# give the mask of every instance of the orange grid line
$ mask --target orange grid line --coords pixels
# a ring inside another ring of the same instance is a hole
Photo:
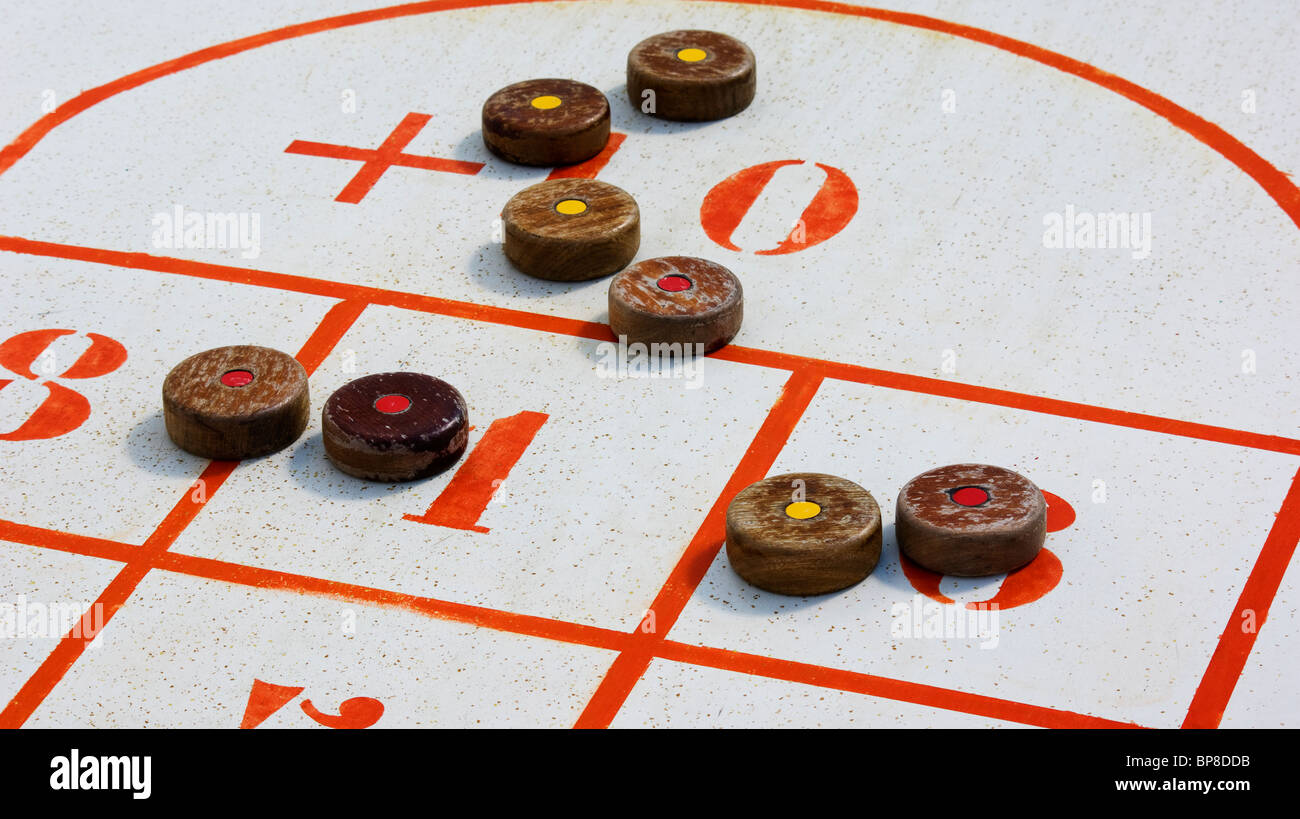
[[[450,317],[601,341],[616,340],[606,324],[513,309],[297,275],[146,254],[84,247],[0,235],[0,251],[86,262],[248,285],[398,308]],[[815,368],[827,378],[963,400],[1196,439],[1300,456],[1300,440],[1116,409],[1024,393],[755,348],[729,345],[709,356],[718,360],[789,371]]]
[[[118,266],[343,299],[329,310],[298,356],[311,373],[367,307],[371,304],[594,340],[614,340],[607,325],[511,309],[314,278],[142,254],[81,247],[0,236],[0,250]],[[781,397],[794,390],[800,415],[824,378],[973,401],[1288,454],[1300,454],[1300,441],[877,369],[728,344],[711,358],[792,372]],[[667,627],[647,641],[639,630],[623,635],[626,643],[562,637],[565,628],[579,625],[543,618],[526,629],[508,619],[527,616],[469,606],[457,615],[456,604],[411,596],[405,603],[386,602],[393,593],[338,584],[372,603],[403,606],[435,616],[518,633],[616,649],[621,651],[576,724],[580,727],[608,726],[654,657],[668,651],[666,634],[722,545],[720,536],[710,546],[706,532],[720,524],[717,509],[747,483],[728,484],[650,610],[668,614]],[[77,659],[88,640],[69,634],[0,716],[0,727],[21,725]],[[1050,709],[1024,711],[997,704],[1009,702],[953,690],[954,700],[946,705],[928,700],[924,704],[1036,725],[1105,727],[1113,721]],[[786,673],[799,676],[798,668],[821,669],[802,681],[817,686],[823,678],[839,681],[829,686],[860,693],[911,691],[907,683],[771,658]],[[1222,644],[1206,670],[1201,687],[1219,692],[1224,707],[1246,660],[1239,646],[1228,652]],[[149,556],[136,556],[99,600],[110,618],[143,577],[134,574],[151,566],[166,567]],[[336,594],[325,587],[333,582],[284,574],[304,593]],[[213,579],[234,581],[231,566],[218,561],[207,565]],[[194,568],[197,558],[175,556],[194,576],[209,576]],[[0,522],[0,533],[19,533],[20,524]],[[771,412],[750,450],[758,445],[772,419]],[[764,469],[749,481],[760,479],[780,451],[778,445]],[[114,554],[129,558],[120,548],[141,548],[115,543]],[[113,543],[89,538],[81,545]],[[75,551],[66,540],[58,541],[65,551]],[[747,657],[724,649],[707,650]],[[1041,707],[1011,703],[1029,710]],[[779,439],[782,446],[793,426]],[[249,573],[267,571],[244,566]]]
[[[1182,728],[1218,728],[1229,701],[1243,671],[1248,658],[1300,539],[1300,471],[1298,471],[1226,625],[1187,712]]]
[[[622,652],[630,648],[634,635],[616,630],[481,607],[168,551],[146,560],[150,567],[191,577],[268,590],[327,597],[352,603],[402,609],[435,618],[504,632]],[[1136,726],[1103,718],[843,670],[716,648],[661,641],[654,647],[654,656],[669,660],[810,685],[1044,727],[1098,728]],[[141,547],[0,520],[0,539],[96,558],[125,561]],[[1,720],[0,726],[17,727]]]
[[[810,403],[823,379],[821,374],[804,370],[792,373],[755,437],[686,549],[648,610],[654,617],[654,630],[647,632],[639,628],[633,632],[634,643],[615,660],[574,727],[607,727],[645,671],[658,644],[662,643],[722,547],[725,537],[724,524],[727,506],[740,490],[766,475]]]
[[[78,624],[74,625],[0,713],[0,728],[20,728],[82,655],[86,648],[98,635],[98,630],[83,629],[81,624],[94,621],[93,612],[103,611],[101,627],[107,625],[130,597],[161,555],[166,552],[238,466],[239,461],[211,461],[194,482],[204,489],[200,493],[189,487],[142,546],[134,548],[127,563],[83,615]],[[345,301],[332,306],[299,351],[297,358],[310,376],[365,309],[366,303]],[[101,545],[103,540],[85,538],[77,541],[63,541],[68,545]]]
[[[716,648],[665,641],[656,650],[657,656],[668,660],[898,701],[1029,725],[1052,728],[1142,728],[1140,725],[945,688],[834,668]]]

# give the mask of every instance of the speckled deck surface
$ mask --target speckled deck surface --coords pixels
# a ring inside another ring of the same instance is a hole
[[[367,2],[257,2],[240,11],[177,0],[161,15],[154,3],[36,4],[13,12],[0,176],[0,726],[394,727],[399,726],[1300,726],[1297,576],[1288,570],[1300,532],[1295,348],[1300,340],[1300,195],[1295,14],[1286,3],[1211,4],[1174,16],[1158,3],[992,4],[916,0],[891,11],[815,2],[439,2],[390,8]],[[746,300],[741,333],[718,354],[657,379],[622,356],[605,326],[608,281],[544,282],[512,271],[500,248],[499,210],[516,191],[556,174],[600,178],[636,196],[643,217],[640,258],[682,254],[716,260],[742,279]],[[842,593],[781,598],[744,584],[722,551],[726,503],[753,480],[788,472],[831,472],[869,489],[883,510],[884,554],[871,577]],[[892,528],[897,491],[935,465],[993,463],[1028,476],[1048,498],[1048,546],[1032,564],[1008,576],[957,580],[901,563]],[[312,423],[288,450],[242,463],[202,461],[173,447],[162,425],[161,381],[190,354],[228,344],[259,344],[295,354],[311,375]],[[464,394],[473,426],[462,468],[407,485],[365,483],[334,470],[322,451],[319,407],[335,388],[362,374],[411,370],[442,377]],[[627,50],[650,34],[681,28],[719,29],[748,43],[758,58],[758,96],[740,116],[704,125],[657,121],[633,108],[623,86]],[[614,137],[604,154],[574,170],[512,167],[485,150],[478,130],[481,101],[510,82],[553,75],[591,83],[610,97]]]

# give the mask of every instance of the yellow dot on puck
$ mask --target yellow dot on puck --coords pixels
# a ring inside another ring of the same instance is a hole
[[[575,199],[566,199],[559,202],[555,205],[555,210],[560,213],[566,215],[575,215],[583,213],[588,209],[588,205],[581,200]]]
[[[558,97],[553,95],[542,95],[531,100],[531,105],[535,108],[542,110],[554,109],[562,104],[562,100]]]
[[[702,49],[696,48],[685,48],[678,51],[676,55],[678,59],[687,62],[696,62],[704,60],[707,56],[707,52]]]
[[[822,508],[816,503],[805,501],[791,502],[785,509],[785,513],[790,517],[799,520],[804,520],[812,518],[818,515]]]

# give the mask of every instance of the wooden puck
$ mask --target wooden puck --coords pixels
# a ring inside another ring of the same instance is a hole
[[[726,268],[713,262],[693,257],[672,256],[644,260],[625,269],[611,281],[608,297],[610,327],[615,336],[625,336],[629,343],[702,344],[705,354],[726,345],[739,331],[743,315],[743,293],[739,279]]]
[[[828,593],[852,586],[868,576],[879,561],[882,543],[880,510],[870,492],[843,478],[819,473],[793,473],[770,477],[745,487],[730,503],[726,517],[726,551],[732,568],[749,583],[772,592],[790,595],[810,595]]]
[[[640,243],[639,209],[631,195],[616,186],[590,179],[557,179],[543,182],[525,189],[510,199],[503,211],[505,255],[517,269],[532,276],[555,281],[582,281],[606,276],[625,267],[637,253]]]
[[[482,108],[482,133],[485,144],[493,153],[510,162],[534,166],[549,166],[575,164],[592,158],[606,146],[610,131],[610,106],[604,94],[592,86],[566,79],[533,79],[507,86],[491,95]]]
[[[322,410],[322,434],[327,456],[341,471],[359,478],[378,481],[409,481],[434,475],[453,465],[464,454],[468,433],[467,409],[464,399],[453,386],[437,378],[417,373],[395,372],[365,376],[347,383],[330,396]]]
[[[734,38],[717,32],[694,30],[680,30],[657,35],[640,42],[629,53],[627,68],[627,86],[632,107],[664,119],[680,121],[704,121],[722,119],[743,111],[753,100],[756,88],[756,66],[754,54],[745,44]]]
[[[896,531],[901,551],[914,562],[932,571],[952,576],[982,576],[1010,572],[1035,559],[1044,544],[1046,533],[1046,501],[1038,487],[1018,473],[996,466],[960,463],[931,470],[910,480],[899,493],[897,504]]]
[[[308,377],[298,360],[278,350],[257,346],[237,345],[213,349],[188,357],[169,372],[163,384],[164,421],[169,435],[178,447],[201,457],[219,460],[238,460],[269,454],[290,445],[305,429],[309,414]]]

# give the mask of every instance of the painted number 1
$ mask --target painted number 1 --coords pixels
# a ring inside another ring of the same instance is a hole
[[[498,486],[504,481],[549,417],[546,413],[525,411],[515,415],[493,421],[481,439],[458,469],[449,483],[422,516],[403,514],[403,520],[451,528],[485,533],[490,530],[477,524]]]

